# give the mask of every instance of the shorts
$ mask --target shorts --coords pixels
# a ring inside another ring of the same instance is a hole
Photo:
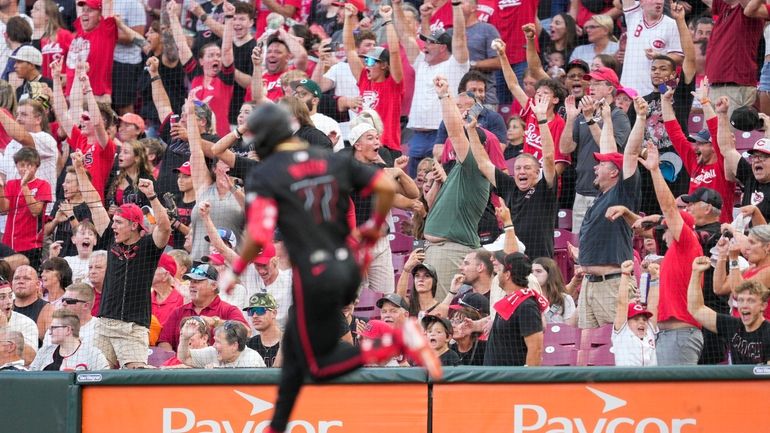
[[[770,92],[770,62],[765,62],[762,68],[761,73],[758,89],[760,91],[766,92]]]
[[[104,318],[99,318],[95,328],[94,339],[94,345],[100,349],[111,366],[120,368],[129,363],[147,363],[149,346],[149,329],[134,322],[126,322],[114,319]]]
[[[118,108],[134,105],[138,96],[138,83],[143,67],[142,63],[134,64],[129,64],[114,62],[113,66],[112,77],[113,86],[112,89],[112,106]]]

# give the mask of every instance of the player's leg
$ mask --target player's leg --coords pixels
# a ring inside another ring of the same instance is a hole
[[[281,367],[281,375],[275,409],[268,433],[281,433],[285,431],[287,424],[303,382],[307,376],[304,364],[302,350],[296,334],[296,323],[293,308],[289,314],[289,318],[281,344],[281,349],[283,357],[283,363]]]

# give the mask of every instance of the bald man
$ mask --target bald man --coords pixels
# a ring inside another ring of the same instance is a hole
[[[25,265],[18,267],[14,273],[11,284],[14,295],[14,311],[30,318],[38,325],[38,338],[42,341],[47,331],[50,324],[53,312],[53,306],[49,303],[41,298],[39,281],[37,273],[31,266]]]

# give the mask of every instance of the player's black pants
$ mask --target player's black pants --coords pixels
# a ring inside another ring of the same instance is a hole
[[[331,259],[317,264],[310,264],[305,257],[294,265],[293,288],[294,303],[290,311],[281,347],[283,361],[277,401],[271,427],[279,432],[284,432],[301,386],[308,375],[316,380],[326,380],[344,374],[361,366],[362,362],[359,349],[340,340],[343,330],[342,307],[355,300],[360,280],[359,270],[349,253],[344,260]]]

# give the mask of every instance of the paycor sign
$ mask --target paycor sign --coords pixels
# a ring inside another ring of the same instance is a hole
[[[545,407],[539,405],[525,404],[516,404],[514,408],[514,433],[537,432],[544,431],[548,433],[644,433],[687,433],[694,430],[685,430],[685,426],[696,426],[697,422],[695,418],[675,418],[666,420],[654,417],[644,417],[640,419],[624,416],[615,417],[607,416],[598,417],[593,422],[581,417],[572,418],[560,416],[550,417]],[[627,405],[626,401],[591,387],[585,388],[604,401],[604,407],[602,415]]]
[[[768,430],[761,414],[766,413],[766,402],[770,400],[770,387],[766,380],[732,381],[605,382],[601,383],[438,383],[433,385],[433,432],[465,431],[505,433],[753,433]]]

